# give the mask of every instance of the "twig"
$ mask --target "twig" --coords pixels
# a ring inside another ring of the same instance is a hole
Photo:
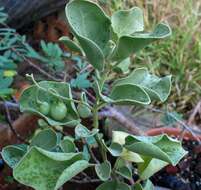
[[[4,101],[0,102],[0,106],[5,106],[5,105],[10,109],[17,109],[18,110],[19,108],[19,104],[7,101],[3,102]]]
[[[89,179],[91,180],[87,179],[79,180],[71,179],[70,182],[81,184],[92,183],[99,183],[102,181],[98,179]]]
[[[44,70],[42,69],[37,65],[25,57],[25,56],[15,49],[15,47],[13,47],[9,48],[25,61],[31,66],[37,70],[42,74],[48,77],[48,78],[59,82],[60,81],[62,80],[56,78],[48,73]],[[7,24],[3,24],[6,28],[10,28]],[[16,35],[14,36],[20,36],[17,32],[13,33]]]
[[[100,163],[98,159],[97,159],[90,146],[87,142],[86,144],[87,146],[89,151],[92,158],[95,162],[95,163],[99,164]]]
[[[119,123],[133,134],[138,135],[142,135],[143,133],[142,131],[135,126],[134,122],[130,120],[124,115],[120,112],[116,110],[117,109],[111,107],[107,107],[107,110],[104,110],[99,113],[99,117],[108,117],[112,119],[113,119]]]
[[[49,77],[48,78],[53,80],[56,81],[60,82],[61,80],[57,78],[56,78],[50,74],[46,72],[46,71],[39,67],[39,66],[28,59],[23,55],[18,52],[15,48],[11,48],[11,50],[15,52],[19,57],[23,58],[23,60],[27,62],[30,66],[34,68],[38,71],[45,76]]]
[[[195,119],[196,114],[201,112],[201,101],[199,101],[193,111],[188,120],[188,124],[192,124]]]
[[[175,117],[173,114],[169,113],[168,113],[170,116],[182,126],[184,130],[186,130],[190,132],[194,138],[198,140],[198,143],[200,141],[198,137],[196,135],[194,131],[195,130],[193,130],[183,121]],[[147,108],[153,111],[158,113],[167,114],[167,112],[164,112],[164,111],[152,108]]]
[[[26,144],[29,144],[29,142],[28,142],[23,138],[18,133],[14,128],[12,124],[12,120],[11,117],[10,112],[7,105],[6,106],[6,102],[4,105],[6,114],[5,113],[6,117],[6,120],[10,129],[12,132],[17,138],[18,139]]]

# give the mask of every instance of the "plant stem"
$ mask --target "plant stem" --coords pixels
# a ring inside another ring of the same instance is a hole
[[[94,128],[98,129],[99,127],[99,122],[98,109],[97,105],[95,105],[93,109],[93,122]]]

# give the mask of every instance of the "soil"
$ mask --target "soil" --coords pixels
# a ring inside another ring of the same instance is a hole
[[[173,190],[201,190],[201,144],[199,144],[199,142],[191,140],[184,140],[183,143],[184,148],[190,153],[175,167],[172,166],[168,166],[153,177],[152,180],[157,185],[169,188]]]

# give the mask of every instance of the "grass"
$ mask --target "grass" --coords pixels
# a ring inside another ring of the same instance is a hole
[[[194,108],[197,103],[201,98],[201,34],[200,36],[201,28],[201,2],[196,0],[145,0],[130,0],[125,1],[115,0],[111,0],[106,2],[111,12],[121,8],[128,8],[134,6],[138,6],[143,8],[146,28],[150,29],[159,22],[164,21],[169,23],[173,31],[171,38],[153,44],[137,54],[135,57],[133,67],[146,66],[154,73],[159,75],[163,75],[171,73],[173,76],[173,87],[171,95],[167,104],[175,110],[186,114]]]

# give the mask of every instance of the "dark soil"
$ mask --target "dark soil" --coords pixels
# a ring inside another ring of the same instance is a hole
[[[200,142],[192,141],[188,141],[184,140],[183,143],[184,148],[190,153],[175,167],[171,166],[167,166],[167,167],[152,178],[152,181],[157,185],[169,188],[173,190],[201,190],[201,144],[198,143]]]

